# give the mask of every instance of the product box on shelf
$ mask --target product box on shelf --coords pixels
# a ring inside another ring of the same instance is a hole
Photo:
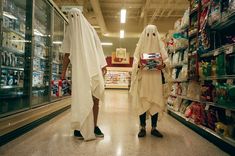
[[[21,87],[23,86],[22,73],[23,75],[22,71],[6,70],[2,70],[1,77],[1,86],[17,86]]]
[[[57,64],[53,63],[52,66],[52,73],[60,74],[59,73],[59,64]]]
[[[38,86],[42,86],[43,85],[43,81],[44,73],[42,72],[33,72],[33,87]]]
[[[21,22],[20,21],[19,32],[25,34],[25,23]]]
[[[33,70],[37,70],[35,71],[40,70],[40,59],[36,58],[33,60]]]
[[[1,54],[1,64],[5,66],[16,67],[17,66],[18,58],[19,57],[15,56],[15,54],[5,51],[4,50]]]
[[[71,86],[67,80],[52,80],[51,83],[51,89],[52,87],[51,92],[51,96],[62,97],[60,96],[69,95],[71,94]]]

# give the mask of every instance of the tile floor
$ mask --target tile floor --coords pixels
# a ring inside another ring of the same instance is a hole
[[[207,156],[209,155],[218,156],[228,155],[214,145],[177,121],[169,115],[165,114],[158,124],[159,130],[164,134],[164,138],[155,138],[150,135],[150,123],[148,122],[147,137],[139,139],[137,135],[139,127],[137,115],[134,110],[129,101],[127,90],[106,90],[105,103],[101,107],[99,119],[99,125],[105,135],[103,139],[101,138],[88,142],[81,141],[73,137],[73,132],[70,128],[69,120],[71,115],[69,110],[63,113],[51,120],[43,124],[29,132],[8,143],[0,148],[0,155],[3,156],[163,156],[185,155],[196,156]]]

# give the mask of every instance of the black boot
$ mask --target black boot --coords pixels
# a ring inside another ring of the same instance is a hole
[[[151,131],[151,135],[153,135],[153,136],[162,138],[164,136],[155,128],[154,127]]]
[[[74,136],[77,138],[82,140],[83,139],[84,139],[81,133],[79,132],[81,131],[75,130],[74,131]]]
[[[140,130],[140,131],[138,134],[139,139],[141,137],[145,137],[146,135],[146,129],[142,127]]]

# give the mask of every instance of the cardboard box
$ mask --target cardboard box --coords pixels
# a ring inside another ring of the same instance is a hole
[[[157,67],[163,65],[163,61],[160,53],[143,53],[141,56],[140,62],[143,67],[144,70],[157,70]]]

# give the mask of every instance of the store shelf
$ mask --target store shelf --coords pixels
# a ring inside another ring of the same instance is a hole
[[[3,31],[8,32],[12,32],[18,35],[23,38],[25,38],[25,35],[12,29],[4,27],[2,27],[3,29]]]
[[[23,87],[17,86],[1,86],[1,89],[14,89],[21,88]]]
[[[24,51],[20,51],[12,48],[6,47],[2,47],[2,50],[5,51],[11,52],[18,55],[24,55]]]
[[[47,71],[39,69],[33,69],[33,72],[42,73],[48,72]]]
[[[217,80],[230,79],[235,79],[235,75],[225,75],[221,76],[211,76],[203,78],[200,78],[201,81],[212,80]]]
[[[170,94],[170,96],[178,97],[184,99],[197,102],[212,106],[226,109],[235,111],[235,106],[231,106],[233,107],[226,105],[220,105],[216,103],[212,102],[203,101],[201,100],[195,99],[185,96],[180,95]]]
[[[179,112],[177,112],[169,108],[168,107],[168,111],[176,115],[184,120],[184,122],[188,122],[186,123],[191,124],[194,126],[196,126],[196,127],[201,129],[202,130],[203,130],[217,138],[223,141],[232,146],[233,146],[234,149],[235,147],[235,140],[234,140],[230,138],[219,135],[217,133],[210,129],[206,127],[201,125],[195,124],[193,120],[189,118],[187,118],[182,114]]]
[[[15,92],[11,92],[10,94],[0,94],[0,99],[7,99],[12,98],[16,98],[24,96],[28,96],[23,93],[25,92],[19,91]]]
[[[33,87],[33,90],[44,90],[49,86],[43,85],[36,85],[31,87]]]
[[[52,75],[60,76],[60,74],[56,73],[52,73]]]
[[[45,48],[47,47],[44,45],[44,44],[37,41],[34,43],[39,46],[41,46]]]
[[[43,60],[47,60],[49,59],[41,56],[39,56],[35,55],[34,58],[39,58]]]
[[[207,53],[200,55],[200,57],[205,58],[205,57],[209,57],[216,56],[223,52],[224,52],[224,50],[228,49],[228,52],[227,50],[226,54],[233,53],[235,49],[235,43],[231,44],[225,45],[219,48],[213,50]]]
[[[56,64],[60,64],[60,63],[56,61],[52,61],[52,63]]]
[[[5,66],[1,66],[2,69],[13,70],[24,71],[24,68],[15,67]]]
[[[201,103],[201,101],[196,99],[195,99],[185,96],[173,94],[170,94],[170,96],[178,97],[184,99],[197,102]]]
[[[231,13],[226,16],[222,17],[218,22],[214,23],[211,27],[211,29],[216,30],[221,30],[226,28],[234,24],[235,24],[235,11]]]
[[[201,101],[201,103],[205,103],[204,104],[212,106],[221,108],[230,110],[235,111],[235,106],[233,105],[232,107],[227,105],[221,105],[211,102],[205,102]]]

